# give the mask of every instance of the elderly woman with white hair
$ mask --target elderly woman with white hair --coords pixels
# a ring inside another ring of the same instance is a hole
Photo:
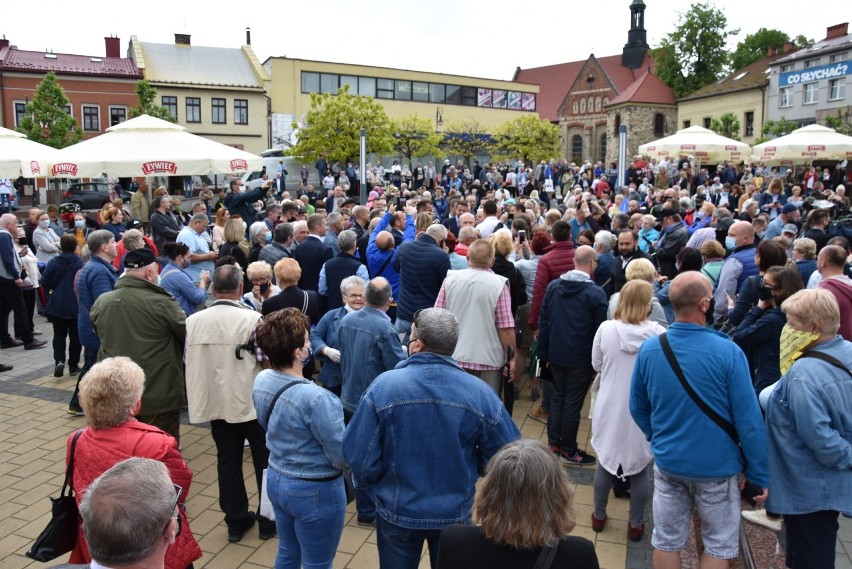
[[[259,260],[259,255],[264,246],[272,241],[272,232],[264,221],[258,221],[251,224],[249,228],[249,238],[250,248],[248,256],[248,262],[253,263]]]
[[[266,261],[255,261],[248,265],[246,272],[246,279],[251,285],[251,289],[243,294],[243,302],[256,311],[260,312],[263,302],[269,298],[280,293],[281,289],[275,284],[273,284],[273,271],[271,266]]]
[[[841,313],[834,295],[823,289],[806,289],[795,293],[780,305],[788,320],[781,333],[781,380],[761,393],[761,402],[765,404],[771,486],[766,509],[783,515],[786,526],[787,567],[834,567],[839,513],[852,514],[852,441],[849,434],[852,428],[852,344],[838,335]]]
[[[133,456],[161,461],[166,465],[173,483],[182,489],[175,495],[182,529],[175,542],[169,546],[165,565],[166,569],[185,569],[203,555],[190,529],[184,505],[188,496],[193,475],[181,456],[176,439],[158,428],[141,422],[134,418],[140,411],[145,377],[142,368],[127,357],[106,358],[92,367],[80,382],[80,403],[85,413],[87,427],[69,437],[66,447],[66,462],[74,461],[73,490],[79,505],[86,495],[89,485],[104,472],[117,463]],[[86,538],[78,519],[77,542],[68,562],[72,564],[90,563],[92,559],[87,547]]]
[[[607,294],[608,297],[612,295],[614,288],[612,277],[612,268],[615,258],[612,250],[617,244],[617,239],[610,231],[602,230],[595,234],[594,247],[598,255],[598,264],[594,272],[594,280],[597,285],[602,287]]]

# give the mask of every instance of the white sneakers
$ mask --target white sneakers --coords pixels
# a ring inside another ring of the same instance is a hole
[[[755,510],[745,510],[741,511],[742,518],[752,523],[759,525],[777,532],[782,530],[782,517],[774,518],[768,516],[765,509],[757,509]]]

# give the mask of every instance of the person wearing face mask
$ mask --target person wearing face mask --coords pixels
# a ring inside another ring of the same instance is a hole
[[[715,320],[719,325],[724,321],[729,298],[736,298],[746,280],[750,277],[758,274],[758,268],[755,261],[754,228],[750,222],[739,221],[732,224],[725,239],[725,248],[731,252],[722,267],[717,283],[715,295]]]
[[[765,403],[769,458],[769,472],[772,482],[772,493],[766,504],[767,510],[783,514],[786,531],[786,563],[789,568],[834,566],[839,513],[849,514],[852,510],[852,453],[847,426],[852,422],[852,344],[836,334],[842,319],[837,302],[829,290],[800,290],[781,304],[787,320],[781,335],[781,378],[777,384],[761,393],[761,402]]]
[[[75,213],[71,229],[68,230],[68,234],[73,234],[77,242],[76,254],[80,254],[91,231],[86,222],[86,216],[82,213]]]
[[[33,231],[33,244],[35,245],[36,257],[39,261],[46,263],[60,254],[59,243],[59,237],[50,227],[50,220],[46,212],[40,212],[37,219],[37,226]]]
[[[190,275],[186,273],[185,269],[189,264],[189,249],[187,245],[179,243],[165,243],[164,252],[170,262],[164,267],[159,280],[160,286],[175,298],[180,306],[187,316],[194,314],[206,299],[210,275],[208,271],[201,271],[199,284],[194,284]]]
[[[748,312],[739,325],[731,334],[732,340],[746,352],[750,354],[753,361],[752,372],[752,380],[756,393],[777,381],[781,375],[779,364],[779,345],[782,329],[786,323],[786,318],[781,310],[781,303],[804,287],[801,278],[796,270],[772,265],[761,278],[758,291],[759,299],[757,305]]]
[[[243,294],[242,299],[245,304],[260,313],[263,302],[269,298],[281,292],[281,288],[272,283],[273,279],[272,268],[266,261],[257,261],[248,265],[246,272],[246,277],[252,286],[251,290]]]
[[[152,251],[143,248],[126,253],[123,262],[126,273],[116,284],[115,290],[100,295],[92,306],[90,313],[91,321],[101,343],[98,355],[100,360],[120,355],[129,357],[145,371],[145,381],[141,408],[136,415],[140,421],[158,427],[179,441],[180,427],[180,408],[185,405],[185,388],[183,358],[186,330],[186,315],[174,297],[157,284],[159,278],[157,261]]]

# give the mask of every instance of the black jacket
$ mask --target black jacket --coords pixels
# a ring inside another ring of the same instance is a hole
[[[333,254],[331,249],[322,243],[320,239],[314,236],[309,236],[306,240],[297,246],[295,252],[294,257],[301,267],[302,273],[299,283],[299,287],[305,290],[317,291],[319,284],[319,275],[322,267],[325,262],[332,258]]]
[[[621,289],[627,281],[626,276],[626,268],[629,263],[636,259],[643,258],[653,262],[651,256],[637,248],[635,252],[631,256],[627,264],[623,266],[623,259],[621,255],[617,255],[612,265],[611,274],[613,289],[613,293],[619,293]]]

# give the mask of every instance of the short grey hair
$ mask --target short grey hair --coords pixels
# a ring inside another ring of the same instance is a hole
[[[446,240],[447,234],[448,231],[446,227],[440,224],[434,224],[427,227],[426,233],[436,241],[436,243]]]
[[[174,512],[176,496],[174,487],[165,464],[156,460],[134,457],[117,463],[98,477],[86,490],[80,504],[80,514],[89,551],[93,559],[102,565],[113,567],[128,565],[145,560],[155,551]]]
[[[109,243],[111,239],[114,240],[114,234],[108,230],[95,230],[88,236],[86,243],[90,251],[91,255],[95,255],[101,252],[102,247]]]
[[[357,237],[354,231],[350,230],[343,230],[338,236],[338,244],[340,251],[348,252],[355,248]]]
[[[428,308],[418,312],[414,323],[418,336],[425,346],[425,351],[443,355],[453,355],[459,335],[459,326],[457,318],[449,311],[439,308]]]
[[[240,286],[243,281],[243,275],[242,271],[238,266],[230,264],[225,264],[215,269],[212,281],[213,291],[219,293],[233,293],[239,291]]]
[[[293,237],[294,233],[294,224],[287,222],[281,223],[275,226],[273,233],[273,240],[278,243],[284,243],[288,240]]]
[[[122,235],[122,242],[127,252],[145,247],[144,234],[139,229],[129,229]]]
[[[477,231],[475,227],[471,226],[465,226],[460,228],[458,238],[459,241],[463,241],[471,238],[476,239],[477,237]]]
[[[207,226],[209,223],[209,219],[206,213],[195,213],[190,219],[190,223],[203,223]]]
[[[249,240],[251,244],[255,244],[257,238],[261,231],[269,228],[264,221],[259,221],[251,224],[249,228]]]
[[[347,277],[341,281],[340,288],[341,294],[344,296],[348,295],[352,288],[359,287],[363,290],[365,290],[367,283],[364,279],[356,275],[351,276]]]
[[[392,295],[392,288],[388,281],[383,277],[376,277],[367,283],[365,290],[365,300],[366,304],[375,307],[381,307],[387,304]]]
[[[326,219],[327,225],[332,225],[338,223],[342,220],[342,216],[339,212],[335,212],[329,213]]]

